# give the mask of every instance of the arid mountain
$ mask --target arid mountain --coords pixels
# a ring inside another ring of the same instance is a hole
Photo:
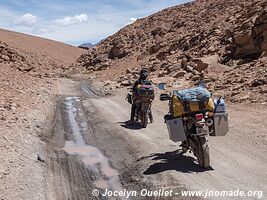
[[[224,0],[220,1],[212,0],[200,0],[194,2],[169,8],[145,18],[137,20],[136,22],[122,29],[118,32],[103,41],[92,50],[78,59],[77,65],[86,68],[89,72],[100,71],[95,74],[103,75],[107,79],[117,77],[117,81],[120,83],[126,80],[133,80],[136,76],[138,69],[142,66],[150,67],[151,76],[155,83],[164,81],[171,86],[179,84],[184,81],[189,82],[191,86],[203,78],[212,91],[221,92],[229,99],[234,102],[248,101],[259,102],[266,101],[267,97],[266,85],[267,83],[266,66],[267,34],[267,2],[263,0],[242,0],[238,1],[232,0]]]
[[[84,43],[80,45],[77,47],[88,50],[93,48],[94,46],[95,48],[95,45],[91,43]]]
[[[65,69],[70,65],[79,57],[83,50],[74,47],[69,45],[54,41],[37,37],[11,31],[0,29],[0,41],[5,44],[7,48],[11,49],[21,55],[27,63],[28,67],[32,67],[33,73],[38,73],[42,71],[50,70],[51,73],[60,68]],[[14,64],[15,59],[9,63]]]
[[[17,119],[16,113],[30,103],[35,104],[37,99],[39,98],[44,90],[49,93],[52,79],[48,80],[47,77],[56,77],[63,73],[84,51],[84,50],[58,42],[37,37],[0,29],[0,86],[0,117],[3,122],[7,121],[11,122],[12,120],[6,118],[12,118]]]

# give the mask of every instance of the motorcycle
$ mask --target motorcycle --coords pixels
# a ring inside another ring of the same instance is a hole
[[[129,92],[126,98],[129,103],[131,104],[135,103],[136,104],[135,113],[135,117],[134,121],[137,122],[140,120],[141,124],[143,128],[146,128],[148,123],[148,119],[150,119],[151,124],[153,121],[153,117],[151,109],[153,100],[155,95],[154,94],[154,89],[152,85],[138,85],[137,89],[137,93],[135,97],[134,98],[133,91],[131,91]]]
[[[153,100],[149,98],[140,97],[136,102],[135,120],[137,123],[140,120],[142,127],[142,128],[146,128],[148,123],[148,118],[149,118],[151,123],[153,122],[153,118],[151,108],[152,102]]]
[[[168,129],[169,129],[173,129],[174,134],[177,134],[177,132],[184,133],[184,136],[180,138],[176,141],[182,141],[181,147],[184,153],[188,151],[193,153],[197,158],[198,162],[201,167],[206,168],[210,167],[210,158],[208,142],[206,136],[210,134],[214,131],[214,123],[213,119],[214,113],[209,111],[203,110],[204,111],[192,112],[185,114],[179,118],[175,118],[169,113],[164,116],[165,122],[166,123],[174,121],[174,126],[169,123]],[[171,96],[167,94],[160,94],[160,101],[165,101],[169,100],[169,105],[171,102]],[[180,126],[177,126],[178,123],[176,122],[180,122]],[[169,135],[171,131],[169,130]]]

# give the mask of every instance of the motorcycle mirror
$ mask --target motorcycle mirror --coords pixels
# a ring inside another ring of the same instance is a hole
[[[169,94],[161,94],[160,97],[160,101],[166,101],[171,99],[169,98],[171,98]]]

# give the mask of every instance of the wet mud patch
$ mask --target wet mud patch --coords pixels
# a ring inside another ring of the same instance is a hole
[[[97,188],[102,191],[106,189],[113,191],[116,190],[121,191],[123,188],[119,179],[119,174],[116,170],[112,168],[107,157],[105,157],[99,149],[93,145],[89,145],[84,141],[84,136],[89,134],[93,135],[91,127],[87,122],[81,101],[81,97],[77,96],[69,96],[67,97],[60,97],[58,103],[55,119],[55,125],[50,140],[49,138],[50,144],[48,149],[49,161],[49,175],[50,183],[54,186],[50,188],[51,192],[51,198],[60,199],[105,199],[103,196],[93,197],[92,194],[93,189]]]

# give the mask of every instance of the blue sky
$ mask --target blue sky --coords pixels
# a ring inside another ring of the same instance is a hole
[[[136,19],[144,17],[161,10],[167,7],[187,2],[190,0],[115,0],[111,1],[105,0],[0,0],[0,27],[3,28],[47,38],[63,42],[74,45],[78,45],[84,42],[90,42],[95,43],[104,38],[116,32],[128,24],[134,22]]]

